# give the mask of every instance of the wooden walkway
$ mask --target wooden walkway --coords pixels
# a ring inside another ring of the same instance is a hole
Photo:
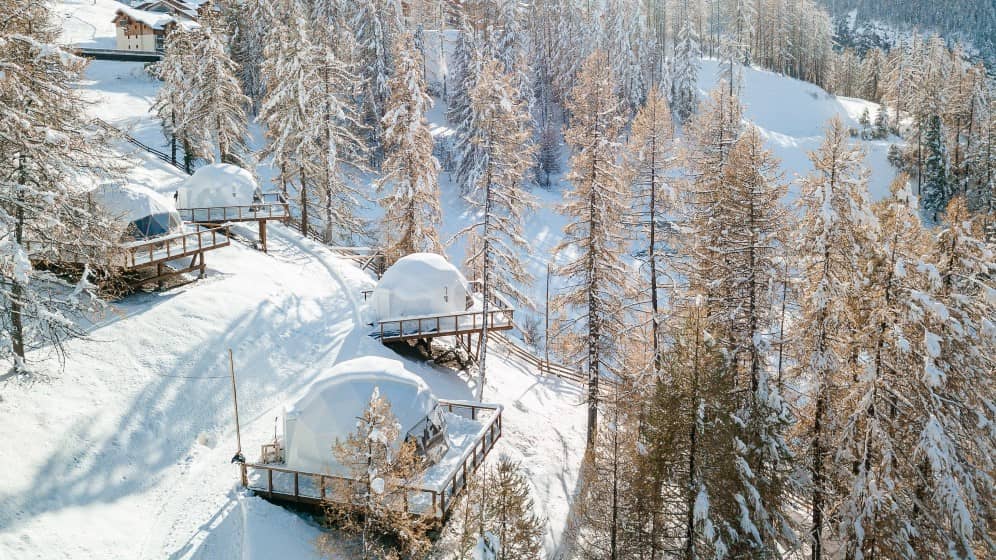
[[[196,225],[196,230],[121,243],[101,262],[92,262],[91,257],[99,253],[96,247],[90,252],[73,247],[48,247],[42,244],[26,243],[30,258],[35,261],[66,265],[90,264],[104,267],[111,273],[123,273],[151,269],[156,273],[152,276],[139,278],[128,283],[134,289],[142,285],[161,281],[173,276],[196,271],[203,277],[206,267],[204,253],[230,245],[230,232],[227,226],[204,228]],[[186,267],[179,269],[170,268],[169,262],[187,258],[191,259]]]
[[[479,468],[502,435],[502,406],[494,405],[440,400],[439,405],[448,411],[474,420],[489,415],[474,444],[465,449],[453,471],[439,484],[432,485],[424,484],[407,488],[404,497],[397,505],[399,510],[434,520],[441,523],[446,519],[456,500],[466,487],[470,476]],[[248,481],[247,487],[257,495],[271,501],[296,503],[317,506],[337,500],[337,489],[346,484],[357,484],[348,477],[301,471],[273,464],[250,463],[241,465],[244,480]]]
[[[291,218],[289,205],[279,192],[264,193],[262,202],[249,205],[241,205],[183,208],[177,209],[184,222],[213,226],[237,222],[257,222],[260,245],[263,252],[267,252],[267,221],[274,221],[286,222]]]

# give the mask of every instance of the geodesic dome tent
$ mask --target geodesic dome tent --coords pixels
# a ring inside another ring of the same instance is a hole
[[[473,304],[470,286],[461,272],[441,255],[429,253],[415,253],[401,258],[386,270],[372,294],[372,307],[375,321],[407,317],[421,317],[464,312]]]
[[[341,363],[315,381],[300,398],[287,406],[284,412],[284,457],[287,466],[300,471],[318,473],[345,474],[345,470],[336,463],[332,449],[337,440],[344,441],[356,430],[357,419],[367,408],[375,388],[390,402],[392,412],[400,425],[400,438],[391,445],[399,446],[408,437],[414,438],[422,454],[431,455],[429,448],[446,445],[444,420],[436,398],[422,379],[404,368],[403,364],[397,360],[375,357],[364,357]]]
[[[183,222],[173,203],[169,199],[146,187],[127,184],[112,184],[97,188],[92,194],[92,198],[97,205],[119,220],[127,224],[127,236],[137,239],[155,237],[181,231]]]
[[[182,208],[202,208],[236,206],[247,206],[261,201],[262,194],[257,182],[250,172],[240,167],[229,164],[213,164],[198,168],[178,190],[178,205]]]

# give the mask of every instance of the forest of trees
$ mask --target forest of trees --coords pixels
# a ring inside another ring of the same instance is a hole
[[[269,160],[293,203],[299,229],[333,244],[371,238],[393,260],[415,251],[441,251],[439,171],[447,164],[479,221],[462,233],[471,239],[467,265],[486,285],[528,307],[521,232],[533,201],[528,191],[564,170],[563,214],[567,223],[554,272],[567,286],[555,299],[567,315],[558,328],[570,333],[557,356],[587,374],[587,452],[569,534],[580,558],[985,558],[996,554],[996,280],[991,229],[996,215],[996,100],[988,70],[939,37],[911,34],[889,49],[834,50],[830,15],[812,0],[605,0],[471,0],[460,2],[371,0],[221,0],[198,28],[171,32],[155,75],[163,81],[154,105],[177,160],[224,161],[247,167]],[[46,288],[58,279],[30,268],[24,232],[50,222],[80,220],[72,173],[102,165],[82,146],[83,112],[71,86],[83,66],[52,53],[43,5],[2,0],[27,16],[0,21],[0,131],[0,178],[4,257],[2,264],[3,324],[19,357],[29,345],[65,337],[72,323],[60,317],[63,291]],[[813,171],[795,182],[801,195],[791,207],[784,200],[790,182],[756,128],[744,121],[738,95],[742,65],[753,65],[817,84],[830,92],[880,102],[882,109],[862,117],[862,131],[831,121],[821,147],[810,154]],[[362,504],[371,513],[359,527],[366,557],[398,554],[367,542],[369,533],[393,533],[402,553],[422,554],[423,534],[382,512],[390,491],[373,496],[369,477]],[[870,201],[867,167],[855,136],[894,140],[890,160],[899,172],[887,199]],[[522,546],[508,547],[502,558],[535,558],[537,527],[515,465],[499,464],[500,493],[522,510]],[[434,144],[426,116],[433,103],[443,103],[456,140],[444,149]],[[703,55],[721,60],[720,85],[699,96],[698,65]],[[405,450],[378,456],[399,480],[412,476]],[[372,461],[366,434],[337,449],[342,458]],[[375,395],[359,429],[372,429],[390,413]],[[452,44],[451,56],[432,51],[427,30],[443,29]],[[379,224],[365,222],[360,206],[376,199],[385,212]],[[263,150],[252,154],[247,129],[254,120],[266,134]],[[428,82],[428,61],[448,69],[440,81]],[[467,521],[497,505],[467,503]],[[65,216],[51,217],[51,198],[64,199]],[[465,538],[458,538],[452,557],[470,557]],[[59,242],[73,243],[67,233],[44,230]]]

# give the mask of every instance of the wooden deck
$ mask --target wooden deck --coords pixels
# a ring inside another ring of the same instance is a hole
[[[404,512],[421,516],[440,522],[444,521],[452,508],[455,501],[466,487],[468,479],[484,461],[502,435],[502,406],[494,405],[439,400],[439,404],[449,412],[476,420],[484,414],[491,414],[474,444],[463,451],[455,468],[440,484],[432,485],[425,484],[408,488],[404,500],[398,505]],[[273,502],[284,502],[318,506],[336,499],[334,488],[344,483],[353,484],[353,480],[347,477],[318,473],[299,471],[280,465],[257,463],[242,464],[243,479],[248,481],[247,487],[257,495]]]
[[[236,222],[257,222],[260,246],[263,251],[267,252],[267,222],[272,220],[284,222],[289,221],[291,217],[289,204],[279,192],[263,193],[263,200],[259,203],[248,205],[178,208],[181,218],[186,222],[213,226]]]
[[[101,266],[114,274],[153,269],[156,273],[150,277],[143,277],[130,282],[131,287],[135,288],[181,274],[197,271],[203,276],[206,268],[204,254],[209,251],[230,245],[228,226],[207,227],[193,226],[197,229],[151,238],[121,243],[100,263],[95,263],[82,251],[77,248],[53,247],[29,243],[28,248],[32,260],[61,264],[88,264]],[[188,265],[180,269],[174,269],[168,266],[171,261],[190,258]]]
[[[472,351],[471,337],[476,334],[480,335],[486,324],[489,331],[502,331],[514,329],[514,307],[499,295],[494,294],[485,318],[483,310],[469,310],[464,312],[416,317],[406,317],[381,320],[375,324],[375,331],[372,335],[385,343],[389,343],[449,336],[454,336],[461,345],[465,345],[468,351]],[[479,289],[480,282],[470,282],[472,286]]]

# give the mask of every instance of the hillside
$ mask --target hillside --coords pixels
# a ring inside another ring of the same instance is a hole
[[[0,459],[8,466],[0,492],[0,552],[15,557],[235,558],[310,557],[318,530],[313,521],[238,491],[236,469],[228,463],[235,449],[226,351],[234,349],[239,385],[244,445],[250,457],[278,424],[283,404],[321,373],[344,360],[363,355],[397,356],[368,336],[362,294],[375,280],[321,246],[303,239],[287,228],[273,227],[268,255],[239,244],[208,254],[208,279],[160,293],[142,293],[115,303],[90,327],[88,339],[70,341],[65,368],[52,358],[39,366],[50,378],[29,386],[9,383],[1,388],[0,419],[8,433]],[[560,545],[584,447],[584,396],[579,386],[541,375],[494,347],[484,399],[505,404],[504,436],[496,452],[522,460],[541,514],[549,521],[544,550],[551,556]],[[826,120],[838,115],[853,127],[863,109],[878,110],[871,102],[831,96],[816,86],[750,67],[743,70],[745,118],[759,127],[769,147],[781,158],[786,180],[792,181],[811,170],[806,154],[820,145]],[[157,148],[166,145],[158,124],[149,111],[158,85],[137,63],[93,62],[83,83],[95,114]],[[525,227],[531,250],[523,257],[538,280],[530,291],[542,310],[543,275],[565,221],[556,211],[567,185],[560,175],[551,190],[535,189],[540,205]],[[107,0],[58,3],[67,43],[107,46],[112,43],[114,2]],[[132,164],[126,179],[170,195],[185,177],[127,144],[118,147],[122,158]],[[439,398],[472,399],[475,382],[465,374],[410,361],[406,364],[428,383]],[[446,240],[475,220],[447,173],[440,175],[444,206],[440,237]],[[883,197],[894,174],[885,159],[890,141],[866,141],[873,196]],[[441,100],[430,114],[434,136],[451,135]],[[715,83],[718,63],[705,59],[699,76],[702,94]],[[464,243],[458,239],[446,249],[452,261],[463,260]],[[264,182],[271,174],[264,162],[257,171]],[[374,219],[380,210],[372,202],[364,213]]]

